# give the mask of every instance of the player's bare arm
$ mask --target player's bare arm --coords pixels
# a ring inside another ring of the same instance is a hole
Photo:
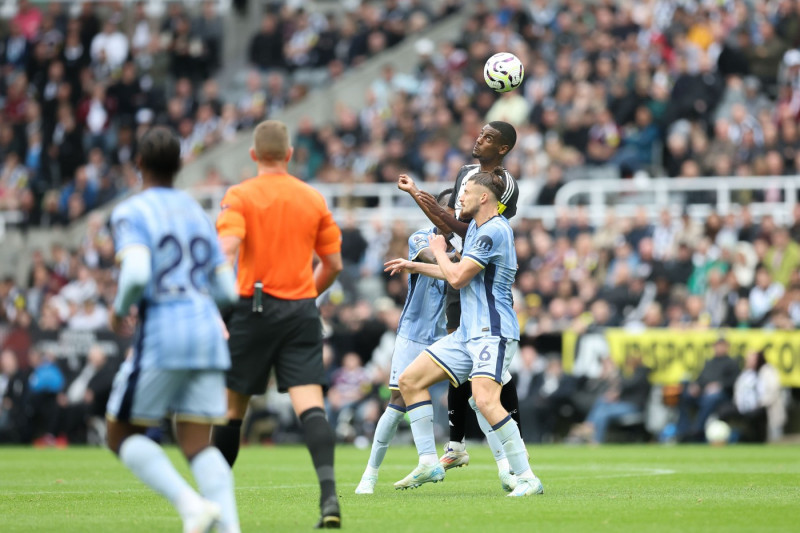
[[[443,234],[455,233],[463,239],[465,238],[469,224],[459,220],[438,204],[435,197],[426,191],[418,191],[415,197],[415,199],[421,208],[432,221],[436,218],[441,222],[435,224]],[[430,211],[431,215],[427,215]]]
[[[416,260],[425,263],[432,264],[436,264],[437,261],[433,253],[429,248],[425,248],[417,254]],[[455,251],[451,251],[447,253],[447,255],[450,262],[455,262],[460,259],[459,255]]]
[[[221,249],[229,264],[234,265],[238,262],[239,250],[242,240],[240,237],[229,235],[227,236],[222,236],[219,240]]]
[[[428,193],[419,190],[411,177],[402,173],[398,178],[398,188],[410,194],[420,208],[432,223],[442,232],[446,234],[451,232],[447,223],[442,216],[452,217],[439,206],[434,197]],[[422,193],[433,198],[433,207],[427,204],[423,204],[419,195]]]
[[[430,249],[437,260],[437,266],[443,275],[445,280],[455,289],[460,289],[467,285],[474,276],[480,272],[481,266],[472,261],[461,261],[457,263],[451,263],[448,259],[447,250],[447,244],[443,236],[439,235],[433,235],[429,237]]]
[[[403,274],[421,274],[430,277],[444,280],[445,278],[441,270],[438,265],[412,261],[402,258],[397,258],[384,263],[384,272],[388,272],[390,275]]]

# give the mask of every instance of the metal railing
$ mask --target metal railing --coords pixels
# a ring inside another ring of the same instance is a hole
[[[669,209],[673,216],[678,216],[685,207],[691,216],[702,219],[715,211],[721,214],[735,213],[741,208],[732,194],[737,191],[758,191],[763,194],[783,197],[778,201],[753,202],[748,204],[756,220],[768,214],[773,216],[778,223],[790,223],[800,187],[800,177],[718,178],[677,179],[663,178],[640,180],[574,180],[564,185],[557,193],[554,206],[534,206],[540,185],[538,181],[519,180],[518,217],[540,219],[550,227],[561,213],[572,214],[579,206],[585,209],[593,224],[602,224],[608,209],[612,207],[618,216],[627,217],[632,216],[643,207],[651,219],[655,219],[663,208]],[[391,183],[371,184],[313,184],[321,192],[338,222],[351,216],[359,224],[366,224],[378,217],[384,220],[402,219],[410,223],[425,223],[426,219],[411,197]],[[190,190],[211,216],[216,217],[225,189],[216,187],[197,187]],[[439,182],[418,183],[419,188],[435,194],[448,187],[451,183]],[[712,199],[711,203],[694,203],[692,197],[686,195],[701,193]]]
[[[642,208],[646,208],[651,218],[656,217],[661,209],[669,208],[675,216],[685,205],[691,217],[704,218],[713,211],[721,214],[735,213],[741,208],[734,193],[756,191],[775,200],[768,201],[748,202],[749,207],[755,218],[760,218],[766,215],[773,215],[778,223],[792,222],[792,212],[800,191],[800,176],[780,176],[746,177],[729,176],[725,177],[682,178],[575,180],[564,185],[558,192],[555,199],[556,209],[579,205],[585,206],[592,220],[600,222],[608,208],[613,206],[618,213],[627,216]],[[696,201],[699,196],[703,201]]]

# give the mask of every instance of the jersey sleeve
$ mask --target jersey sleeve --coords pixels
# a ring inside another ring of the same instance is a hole
[[[463,178],[467,171],[467,167],[462,167],[459,171],[455,181],[453,193],[450,196],[448,203],[448,207],[455,209],[457,197],[458,196]]]
[[[519,189],[513,176],[508,172],[506,172],[506,187],[498,206],[500,212],[508,221],[517,213],[517,205],[519,194]]]
[[[246,232],[245,203],[238,193],[237,195],[236,189],[232,187],[226,193],[221,202],[221,211],[217,218],[216,225],[217,231],[220,237],[233,236],[244,239]]]
[[[469,248],[465,250],[463,257],[472,261],[484,268],[495,258],[501,255],[501,250],[504,245],[505,236],[496,224],[485,224],[477,229],[477,233]]]
[[[408,240],[409,252],[408,256],[410,261],[415,261],[421,252],[429,246],[428,236],[429,232],[422,230],[420,230],[411,235]]]
[[[315,246],[315,252],[320,256],[333,254],[341,251],[341,246],[342,236],[339,228],[333,219],[331,212],[324,206],[324,213],[320,219]]]
[[[136,246],[150,247],[150,240],[146,227],[140,213],[131,208],[131,204],[125,203],[114,209],[111,218],[111,226],[117,259],[121,261],[126,249]]]

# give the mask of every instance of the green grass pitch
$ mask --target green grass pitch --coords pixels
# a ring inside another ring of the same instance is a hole
[[[395,491],[391,484],[409,472],[417,462],[414,449],[406,446],[390,448],[374,496],[356,496],[353,492],[367,460],[369,451],[340,446],[336,458],[338,487],[342,504],[344,529],[354,532],[438,532],[553,531],[576,532],[629,531],[730,532],[735,531],[800,532],[800,446],[667,447],[630,445],[595,448],[555,446],[529,447],[533,466],[545,485],[545,495],[516,500],[503,497],[489,450],[472,445],[470,466],[449,471],[444,483],[425,485],[415,490]],[[182,528],[173,508],[138,482],[107,450],[86,448],[61,450],[0,448],[0,532],[177,532]],[[238,502],[243,531],[306,531],[316,522],[318,490],[308,454],[303,447],[244,447],[235,469]],[[185,475],[189,472],[174,447],[168,452]]]

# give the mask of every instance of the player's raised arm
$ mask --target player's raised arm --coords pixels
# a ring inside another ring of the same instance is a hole
[[[451,263],[446,251],[447,243],[442,235],[430,236],[430,248],[434,255],[437,261],[437,266],[448,283],[455,289],[460,289],[468,284],[472,278],[482,270],[481,266],[473,261],[460,261],[456,263]]]
[[[454,233],[458,235],[463,239],[466,235],[469,224],[458,219],[437,203],[436,199],[431,194],[424,191],[418,191],[414,198],[427,215],[429,211],[441,221],[438,223],[434,222],[439,230],[444,234]],[[427,216],[433,221],[431,215]]]
[[[401,174],[398,178],[398,188],[410,194],[426,216],[442,233],[449,234],[452,230],[449,229],[447,218],[454,218],[448,212],[439,205],[433,196],[418,189],[413,179],[409,176],[405,174]],[[419,194],[424,194],[431,198],[431,202],[423,202]]]

